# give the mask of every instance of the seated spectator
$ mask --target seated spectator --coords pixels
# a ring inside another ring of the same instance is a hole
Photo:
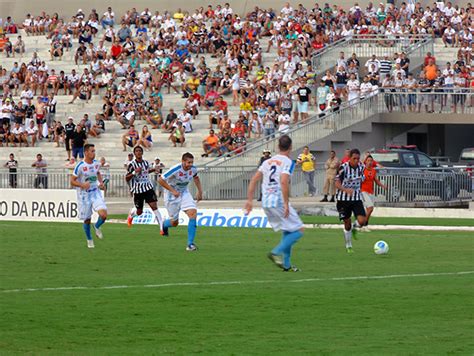
[[[182,113],[179,114],[178,117],[179,122],[181,122],[186,133],[189,133],[193,131],[192,126],[192,121],[191,123],[192,117],[189,113],[188,113],[186,109],[183,109]]]
[[[122,141],[123,149],[124,153],[127,149],[126,147],[128,146],[132,148],[136,146],[138,142],[139,138],[139,133],[135,129],[134,125],[130,125],[130,127],[128,131],[122,137]]]
[[[215,134],[214,130],[211,129],[209,132],[209,136],[207,136],[203,141],[202,140],[204,153],[200,156],[203,157],[209,157],[210,154],[216,153],[220,155],[221,155],[219,148],[219,138]]]
[[[28,145],[34,147],[36,143],[38,134],[38,129],[35,125],[35,123],[32,119],[29,123],[29,126],[25,129]]]
[[[153,145],[153,141],[151,131],[149,131],[147,125],[144,125],[142,129],[141,137],[140,138],[137,144],[137,145],[141,146],[145,148],[145,150],[150,151]]]
[[[175,114],[174,109],[170,108],[170,110],[162,127],[163,130],[167,132],[171,132],[172,131],[174,126],[176,125],[177,117],[176,112]]]
[[[22,127],[19,122],[15,123],[13,129],[11,130],[10,141],[13,145],[15,147],[17,147],[17,142],[21,147],[23,142],[28,148],[28,142],[26,136],[26,134],[23,127]]]
[[[96,120],[95,124],[91,127],[88,133],[91,136],[96,137],[100,137],[101,134],[105,133],[105,123],[103,117],[104,116],[100,114],[96,114]]]
[[[173,144],[173,147],[176,147],[179,142],[182,148],[184,146],[185,138],[185,132],[182,121],[177,121],[177,123],[175,127],[173,127],[172,131],[169,137],[169,140],[171,140]]]
[[[236,137],[234,137],[234,141],[233,144],[234,150],[233,152],[237,154],[243,152],[247,143],[247,141],[245,137],[245,132],[241,130],[238,130],[237,133]]]

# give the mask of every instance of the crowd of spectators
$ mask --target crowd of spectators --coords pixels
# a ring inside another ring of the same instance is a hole
[[[57,60],[52,68],[35,52],[28,60],[15,63],[12,69],[0,68],[0,86],[3,93],[1,110],[2,126],[0,137],[5,145],[35,145],[46,138],[60,145],[64,142],[69,153],[80,158],[80,149],[74,150],[85,139],[77,137],[76,131],[95,138],[105,132],[105,120],[116,120],[126,132],[122,138],[123,149],[139,144],[150,150],[153,145],[153,129],[168,132],[170,145],[185,145],[187,135],[193,131],[193,122],[201,111],[209,111],[209,136],[203,140],[204,156],[229,154],[243,151],[248,140],[273,137],[279,132],[288,132],[293,124],[307,121],[310,108],[313,104],[320,112],[337,109],[343,101],[353,102],[389,87],[409,89],[435,87],[447,87],[451,84],[467,88],[472,85],[471,60],[474,10],[470,4],[465,7],[442,2],[424,7],[418,2],[408,2],[396,7],[392,4],[362,7],[356,3],[349,9],[327,4],[306,9],[302,4],[294,8],[288,2],[279,10],[256,8],[242,16],[234,12],[230,4],[202,7],[192,12],[178,10],[174,12],[131,9],[121,16],[115,14],[110,6],[102,15],[94,9],[88,14],[80,8],[72,18],[63,18],[58,14],[29,15],[19,24],[8,16],[0,25],[4,33],[15,34],[22,28],[28,36],[46,36],[50,41],[50,61]],[[346,59],[343,53],[334,68],[317,79],[317,68],[311,68],[311,56],[335,41],[348,36],[384,35],[385,39],[378,44],[389,46],[391,38],[404,37],[409,42],[424,33],[441,38],[446,45],[459,47],[459,59],[447,70],[442,66],[436,68],[436,76],[430,79],[436,59],[428,60],[420,75],[410,72],[410,61],[404,52],[391,57],[369,59],[362,69],[356,54]],[[57,95],[71,95],[71,105],[77,100],[87,102],[97,96],[103,100],[102,112],[97,113],[95,125],[86,116],[71,133],[59,122],[54,121]],[[24,54],[25,46],[22,37],[3,36],[0,47],[7,55]],[[165,91],[179,93],[183,98],[183,107],[172,110],[165,116],[162,111]],[[421,104],[404,95],[388,100],[387,106],[401,105],[411,111],[420,110]],[[61,60],[67,51],[77,64],[85,65],[84,69],[61,70]],[[262,52],[274,50],[276,54],[273,64],[264,64]],[[207,65],[205,53],[216,59],[217,66]],[[138,120],[147,124],[141,131],[135,129]],[[236,108],[239,114],[229,115],[230,108]],[[264,38],[269,39],[265,49],[262,43]]]

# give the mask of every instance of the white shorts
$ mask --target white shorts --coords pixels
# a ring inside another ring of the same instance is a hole
[[[366,192],[362,192],[362,200],[365,208],[369,208],[374,207],[375,197],[373,194],[370,194]]]
[[[91,218],[93,211],[107,210],[105,202],[101,193],[99,189],[96,189],[90,192],[79,191],[77,195],[78,203],[79,216],[78,216],[80,220],[87,220]]]
[[[287,218],[284,217],[284,207],[272,208],[263,208],[266,215],[270,224],[274,231],[287,231],[291,232],[300,230],[303,226],[302,222],[294,208],[290,206],[290,212]]]
[[[168,191],[165,196],[165,206],[168,212],[169,218],[175,221],[179,219],[179,214],[180,210],[185,211],[193,209],[197,209],[196,203],[191,195],[188,191],[182,192],[178,198],[176,198],[170,193]]]

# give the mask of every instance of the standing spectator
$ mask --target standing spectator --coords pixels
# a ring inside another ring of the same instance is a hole
[[[306,86],[306,82],[304,79],[300,81],[300,85],[297,91],[299,101],[298,102],[298,111],[301,115],[301,119],[304,124],[307,121],[308,117],[308,108],[311,91],[309,87]]]
[[[43,189],[48,189],[48,181],[47,168],[47,164],[46,160],[43,160],[42,154],[37,154],[36,158],[38,159],[32,164],[32,167],[35,167],[36,173],[37,175],[34,181],[34,188],[39,189],[41,185]]]
[[[316,193],[316,189],[314,184],[315,166],[315,158],[313,154],[309,151],[309,147],[305,146],[302,153],[298,156],[297,160],[297,164],[300,164],[306,181],[308,185],[309,190],[309,194],[312,198]]]
[[[263,152],[259,162],[258,168],[267,160],[271,158],[271,151],[267,149],[266,148]],[[262,192],[260,191],[259,197],[257,200],[257,201],[261,201],[262,199]]]
[[[108,186],[110,181],[110,164],[106,161],[105,157],[101,157],[100,160],[100,171],[102,176],[104,188],[104,196],[105,196],[108,190]]]
[[[71,140],[73,135],[75,131],[76,126],[73,121],[73,119],[70,115],[67,122],[64,127],[65,129],[65,146],[67,153],[67,161],[70,161],[71,157]]]
[[[78,155],[80,159],[84,159],[84,152],[83,147],[87,140],[87,136],[85,132],[85,131],[79,123],[76,127],[76,129],[72,135],[70,141],[70,145],[72,148],[72,155],[77,161]]]
[[[158,190],[158,197],[160,198],[163,194],[163,187],[159,184],[158,183],[159,179],[161,176],[165,167],[165,166],[161,161],[159,157],[155,157],[154,163],[152,165],[153,170],[155,174],[154,175],[154,180],[155,186]]]
[[[17,188],[17,175],[18,161],[14,159],[14,154],[10,153],[9,157],[9,161],[7,161],[4,165],[4,167],[8,168],[9,172],[9,186],[12,188]]]
[[[325,167],[326,171],[325,176],[323,191],[324,196],[321,202],[328,202],[328,195],[332,196],[329,201],[334,203],[335,199],[335,178],[337,174],[337,171],[340,165],[339,159],[338,159],[334,150],[332,150],[328,159],[325,163]]]

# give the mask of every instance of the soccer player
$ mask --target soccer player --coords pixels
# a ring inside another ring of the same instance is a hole
[[[291,255],[292,247],[303,235],[303,224],[296,212],[290,204],[289,199],[290,178],[294,170],[295,164],[290,158],[292,146],[292,141],[289,136],[284,135],[279,138],[279,154],[263,162],[250,182],[248,189],[248,198],[245,207],[246,215],[251,212],[253,205],[253,197],[257,183],[261,180],[262,194],[262,207],[274,231],[282,231],[282,237],[281,241],[268,255],[269,259],[284,271],[292,271],[296,272],[300,269],[291,265]]]
[[[356,238],[355,231],[351,222],[351,217],[353,213],[356,218],[356,223],[354,227],[364,226],[366,222],[366,215],[361,196],[361,185],[365,178],[364,173],[364,166],[360,161],[360,152],[357,148],[349,151],[349,160],[341,165],[335,180],[336,190],[337,188],[336,197],[337,202],[336,205],[340,220],[344,222],[344,236],[346,249],[348,253],[353,253],[352,244],[352,237]]]
[[[168,211],[169,219],[165,220],[163,224],[163,233],[167,237],[169,228],[178,226],[179,220],[179,213],[181,210],[185,212],[189,218],[188,227],[188,238],[186,251],[196,251],[197,247],[194,243],[197,227],[197,208],[196,201],[199,202],[202,198],[202,188],[200,180],[197,174],[197,169],[194,165],[194,157],[190,152],[182,154],[182,162],[172,167],[159,178],[158,182],[166,190],[164,196],[165,206]],[[193,180],[198,190],[195,202],[188,189],[188,184]]]
[[[362,199],[364,206],[366,210],[366,221],[365,226],[362,227],[361,231],[369,232],[370,231],[368,227],[370,217],[373,212],[374,208],[374,203],[375,199],[374,192],[374,183],[383,188],[384,189],[388,189],[377,177],[377,172],[375,166],[376,163],[371,155],[367,155],[365,161],[365,165],[364,174],[365,178],[361,185]]]
[[[99,217],[97,221],[94,225],[95,234],[99,239],[103,239],[103,234],[100,228],[105,222],[107,218],[107,208],[99,189],[104,189],[103,179],[100,170],[100,163],[95,160],[95,146],[92,144],[86,144],[84,147],[84,160],[79,162],[75,167],[71,179],[71,185],[77,189],[77,193],[79,212],[79,218],[84,221],[83,226],[86,235],[88,248],[94,248],[94,242],[91,235],[91,218],[93,210],[98,212]]]
[[[144,202],[146,202],[151,208],[160,227],[160,231],[161,235],[164,235],[163,228],[163,220],[157,206],[157,197],[154,189],[154,185],[150,176],[149,173],[155,171],[155,168],[152,168],[149,162],[143,159],[143,148],[140,146],[136,146],[133,150],[135,157],[128,165],[127,169],[127,173],[125,177],[126,181],[130,184],[130,190],[133,194],[134,204],[135,207],[130,211],[127,221],[129,227],[131,227],[133,222],[133,217],[143,213]]]

